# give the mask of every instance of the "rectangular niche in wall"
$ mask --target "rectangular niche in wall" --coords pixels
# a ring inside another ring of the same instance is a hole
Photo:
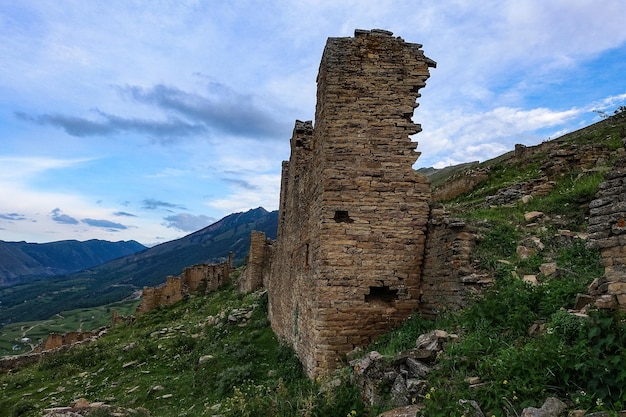
[[[350,218],[348,211],[338,210],[335,213],[334,218],[335,222],[340,223],[350,223],[354,222],[354,220]]]
[[[393,290],[388,287],[390,286],[384,286],[380,287],[369,287],[369,294],[365,295],[365,303],[387,304],[391,304],[398,299],[398,289]]]

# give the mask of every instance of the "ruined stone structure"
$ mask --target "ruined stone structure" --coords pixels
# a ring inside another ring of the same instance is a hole
[[[121,315],[115,310],[112,311],[111,323],[114,327],[116,324],[123,323],[131,324],[135,321],[135,317],[133,315],[127,316]]]
[[[433,318],[446,311],[460,309],[466,305],[468,291],[475,293],[481,290],[483,286],[491,284],[493,279],[488,275],[477,272],[472,260],[471,254],[478,242],[478,231],[460,219],[450,218],[441,205],[433,204],[427,236],[424,262],[422,268],[421,293],[419,311],[423,316]]]
[[[392,326],[407,318],[419,304],[421,268],[423,260],[431,194],[428,180],[411,169],[418,156],[409,136],[421,130],[411,119],[419,93],[436,63],[423,55],[421,45],[408,43],[384,30],[356,31],[354,37],[329,38],[322,57],[319,71],[315,129],[310,122],[296,122],[291,141],[290,161],[283,163],[278,233],[271,275],[268,283],[270,321],[275,332],[294,347],[309,375],[323,374],[335,368],[339,359],[357,346],[364,346]]]
[[[596,298],[595,303],[597,307],[602,308],[626,310],[626,156],[622,156],[616,162],[612,171],[607,174],[607,180],[601,184],[594,200],[590,204],[590,213],[588,231],[590,233],[588,247],[600,248],[601,260],[605,268],[604,275],[592,283],[589,289],[590,294]],[[626,137],[623,140],[626,146]]]
[[[92,342],[98,339],[107,333],[108,329],[104,327],[97,330],[82,332],[70,332],[63,334],[59,334],[53,333],[49,335],[44,343],[40,343],[30,352],[25,354],[1,357],[0,360],[0,372],[10,372],[38,362],[44,358],[63,352],[76,346]]]
[[[106,327],[91,331],[79,331],[69,332],[62,334],[52,333],[48,335],[43,345],[43,350],[57,349],[63,346],[76,344],[88,340],[97,338],[106,332]]]
[[[267,238],[265,232],[253,231],[251,233],[249,254],[246,260],[246,265],[244,270],[238,280],[238,288],[240,292],[247,293],[255,291],[266,286],[270,271],[270,263],[272,247],[272,240]]]
[[[464,170],[459,174],[455,175],[452,180],[447,181],[447,182],[433,191],[433,201],[446,201],[471,191],[481,182],[488,178],[489,174],[489,170],[484,168],[479,168],[468,170]]]
[[[214,291],[225,283],[229,282],[233,259],[231,253],[228,261],[220,264],[198,264],[185,268],[180,276],[168,276],[165,284],[157,287],[144,287],[141,302],[136,311],[137,316],[160,306],[171,305],[181,300],[190,293],[195,292],[206,293]]]
[[[545,155],[540,169],[542,177],[514,185],[520,195],[530,195],[536,197],[547,195],[552,189],[555,183],[551,181],[575,171],[608,169],[606,165],[614,156],[614,151],[604,144],[577,144],[565,143],[555,140],[534,146],[516,145],[515,151],[508,154],[508,158],[513,159],[522,164],[536,159],[537,155]],[[444,183],[433,190],[433,201],[444,201],[452,199],[458,196],[472,191],[484,180],[489,177],[489,168],[483,166],[475,169],[463,170]],[[513,202],[515,199],[507,202]]]

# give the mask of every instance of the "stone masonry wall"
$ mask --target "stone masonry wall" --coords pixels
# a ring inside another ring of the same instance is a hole
[[[601,260],[605,268],[605,274],[593,282],[589,289],[590,294],[595,297],[596,307],[626,311],[626,157],[622,156],[616,163],[613,170],[607,174],[607,180],[601,184],[594,200],[590,204],[590,212],[588,230],[589,234],[588,247],[600,248]],[[622,140],[626,143],[626,137]]]
[[[270,262],[272,247],[272,241],[266,237],[265,232],[255,231],[251,231],[250,246],[245,268],[238,280],[238,288],[240,292],[245,293],[252,292],[264,287],[269,275],[270,269]]]
[[[51,342],[38,345],[32,352],[20,355],[6,356],[0,358],[0,373],[5,372],[11,372],[24,367],[38,362],[44,358],[58,354],[74,347],[78,345],[88,343],[96,340],[108,332],[106,327],[99,330],[90,332],[69,332],[74,334],[65,339],[63,335],[55,334],[51,334],[49,338],[52,337]],[[50,348],[45,348],[46,345]]]
[[[433,318],[446,311],[459,309],[465,306],[469,293],[476,293],[484,286],[493,282],[489,275],[477,271],[472,261],[471,254],[479,239],[477,230],[469,226],[462,220],[449,217],[441,205],[433,204],[429,225],[422,271],[421,294],[419,311],[423,316]]]
[[[540,169],[543,176],[535,180],[535,184],[542,188],[540,184],[545,184],[573,171],[584,170],[600,169],[606,165],[608,161],[614,157],[613,151],[607,146],[603,144],[578,144],[564,143],[558,140],[553,140],[533,146],[528,146],[517,144],[514,151],[509,156],[522,164],[530,160],[534,160],[537,155],[545,155]],[[433,190],[433,201],[446,201],[471,191],[479,184],[489,176],[489,168],[480,167],[473,169],[465,170],[455,176],[450,180]],[[529,190],[528,194],[537,196],[541,194]]]
[[[471,191],[481,182],[488,178],[489,174],[489,170],[484,168],[477,168],[470,170],[465,170],[460,174],[456,175],[454,179],[439,187],[433,191],[433,201],[437,201],[439,202],[448,200]]]
[[[208,293],[214,291],[229,281],[232,267],[232,252],[228,261],[220,264],[198,264],[185,268],[180,276],[168,276],[165,284],[157,287],[144,287],[141,302],[136,311],[136,315],[140,315],[157,307],[176,303],[192,292],[197,292]]]
[[[267,285],[269,300],[269,316],[272,327],[278,336],[292,345],[303,363],[313,355],[313,346],[301,329],[307,329],[306,323],[315,313],[315,295],[312,267],[318,268],[319,238],[319,224],[317,217],[321,211],[321,204],[318,179],[321,168],[310,164],[313,152],[313,129],[312,122],[296,121],[291,141],[291,154],[289,162],[283,162],[281,184],[278,229],[269,279]]]
[[[270,279],[268,283],[270,321],[275,332],[294,347],[310,376],[324,374],[335,368],[344,355],[356,347],[368,344],[377,336],[406,318],[419,306],[421,269],[429,214],[430,186],[427,179],[411,169],[418,155],[409,137],[421,128],[411,120],[420,88],[424,87],[434,62],[424,56],[420,45],[408,43],[386,31],[380,30],[365,31],[357,30],[352,38],[329,38],[320,64],[315,129],[310,122],[296,122],[291,142],[291,159],[283,165],[278,235]]]
[[[100,329],[92,331],[81,331],[69,332],[62,334],[53,333],[49,334],[45,341],[43,345],[43,350],[47,350],[56,349],[66,345],[71,345],[90,339],[98,337],[104,329]]]

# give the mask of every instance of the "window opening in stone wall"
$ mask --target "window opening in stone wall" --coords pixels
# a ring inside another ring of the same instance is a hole
[[[305,245],[305,260],[304,265],[307,269],[310,265],[310,245],[311,244],[307,243]]]
[[[365,294],[365,302],[370,303],[391,303],[398,299],[398,290],[393,290],[388,287],[390,286],[383,286],[381,287],[369,287],[369,294]]]
[[[334,219],[337,223],[350,223],[354,222],[354,220],[350,218],[348,211],[339,210],[335,211]]]

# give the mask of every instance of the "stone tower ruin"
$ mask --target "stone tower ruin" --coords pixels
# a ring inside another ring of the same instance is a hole
[[[315,123],[296,121],[291,142],[290,161],[283,163],[278,231],[268,283],[270,320],[277,335],[294,347],[309,375],[321,375],[335,368],[339,360],[356,347],[366,345],[379,335],[406,318],[419,306],[421,269],[423,264],[431,192],[428,180],[411,169],[419,154],[409,136],[420,131],[420,126],[411,121],[417,98],[436,63],[425,56],[419,44],[408,43],[384,30],[357,30],[354,37],[328,38],[319,69]]]

